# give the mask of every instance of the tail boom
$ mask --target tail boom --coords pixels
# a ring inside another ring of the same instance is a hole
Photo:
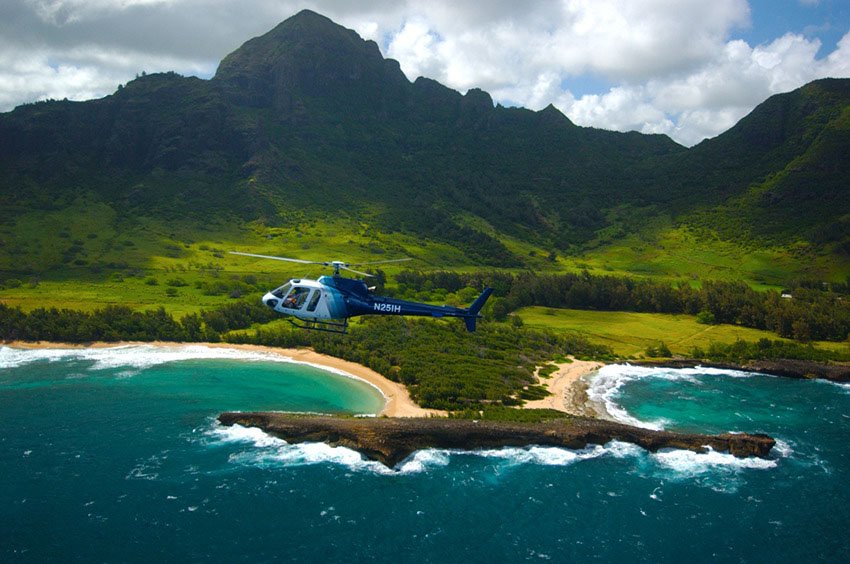
[[[471,332],[475,331],[477,319],[481,318],[480,311],[492,293],[492,288],[487,288],[482,293],[468,308],[460,308],[448,306],[437,306],[392,298],[376,297],[369,300],[350,299],[346,301],[348,310],[347,317],[372,314],[410,316],[422,316],[438,318],[449,317],[458,317],[463,318],[467,328]]]

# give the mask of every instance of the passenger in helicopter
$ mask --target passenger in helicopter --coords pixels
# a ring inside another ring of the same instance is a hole
[[[296,287],[284,301],[284,307],[292,309],[300,309],[303,305],[309,293],[309,288]]]

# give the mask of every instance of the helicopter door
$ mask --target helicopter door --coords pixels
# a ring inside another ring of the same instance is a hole
[[[307,306],[307,312],[315,312],[322,294],[320,290],[315,290]]]
[[[283,307],[287,309],[300,310],[304,305],[310,293],[310,288],[295,286],[292,290],[283,300]]]

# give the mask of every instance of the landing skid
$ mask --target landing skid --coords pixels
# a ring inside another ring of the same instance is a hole
[[[348,319],[343,319],[342,322],[335,321],[313,320],[305,320],[291,317],[286,319],[294,326],[298,328],[304,329],[341,334],[347,334]]]

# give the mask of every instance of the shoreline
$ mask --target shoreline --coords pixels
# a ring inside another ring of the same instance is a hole
[[[375,415],[391,417],[444,417],[448,414],[443,411],[423,408],[413,402],[406,387],[390,380],[371,369],[365,366],[328,355],[318,353],[310,349],[278,348],[260,345],[198,342],[174,342],[154,341],[148,342],[136,341],[98,342],[83,344],[75,343],[13,341],[2,345],[22,349],[46,349],[115,348],[125,346],[136,346],[145,345],[166,348],[178,348],[190,346],[239,350],[274,355],[290,359],[295,362],[333,370],[343,376],[363,381],[377,389],[385,400],[384,407]]]
[[[552,409],[574,415],[592,417],[601,417],[599,413],[589,404],[587,394],[588,383],[587,378],[606,364],[596,361],[585,361],[574,359],[569,363],[556,363],[559,369],[547,378],[537,377],[539,383],[545,387],[552,394],[544,399],[528,401],[521,407],[525,409]]]

